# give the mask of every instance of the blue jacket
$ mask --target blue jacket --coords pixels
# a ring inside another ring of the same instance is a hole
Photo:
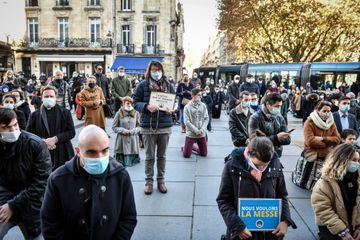
[[[201,100],[207,107],[209,113],[211,113],[212,112],[213,100],[210,94],[205,95],[207,96],[202,96]]]
[[[182,109],[186,106],[182,105],[182,101],[184,97],[189,100],[191,100],[191,91],[193,88],[192,82],[191,84],[190,82],[188,86],[187,87],[184,83],[180,83],[178,86],[176,91],[176,95],[179,97],[178,102],[178,108],[181,109]]]
[[[157,112],[152,113],[147,110],[147,105],[149,104],[151,91],[149,85],[149,79],[144,79],[146,80],[141,81],[137,87],[134,95],[133,96],[134,103],[134,107],[137,111],[141,113],[140,122],[140,126],[143,128],[150,128],[150,124],[153,129],[160,128],[167,128],[173,126],[172,116],[167,115],[164,111],[159,111],[159,116]],[[174,90],[169,82],[169,87],[170,93],[176,94]]]

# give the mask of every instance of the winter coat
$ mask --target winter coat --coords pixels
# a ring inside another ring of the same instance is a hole
[[[201,101],[205,104],[209,114],[213,113],[212,112],[213,102],[213,100],[210,94],[205,95],[207,96],[204,95],[202,96]]]
[[[263,132],[272,142],[274,144],[275,150],[280,157],[282,154],[282,145],[288,145],[292,142],[290,136],[284,140],[278,140],[277,134],[281,132],[287,132],[287,126],[285,120],[282,115],[278,114],[279,115],[273,116],[267,112],[266,108],[263,106],[261,110],[256,112],[250,117],[248,127],[249,128],[248,133],[250,135],[256,132],[257,129]]]
[[[106,76],[102,74],[97,74],[97,73],[93,75],[96,77],[96,82],[98,86],[102,89],[103,95],[106,100],[108,100],[110,99],[109,82]]]
[[[16,107],[16,109],[23,112],[25,117],[25,120],[27,123],[30,116],[31,112],[28,102],[23,102],[20,106]]]
[[[31,114],[26,130],[32,133],[37,135],[43,139],[50,138],[56,136],[58,140],[56,144],[56,149],[50,151],[52,162],[53,169],[55,169],[62,165],[67,161],[71,159],[74,155],[74,150],[71,141],[75,136],[75,130],[73,121],[70,110],[55,105],[54,109],[52,109],[56,111],[56,122],[48,122],[46,114],[46,110],[42,107]],[[57,133],[53,136],[51,135],[49,125],[54,125]]]
[[[57,90],[56,99],[56,103],[60,106],[68,109],[70,108],[71,98],[71,90],[69,84],[64,80],[63,79],[60,83],[56,80],[54,80],[50,82],[49,85],[55,87]]]
[[[227,91],[229,98],[229,109],[232,109],[236,107],[236,101],[239,100],[240,89],[240,85],[234,82],[228,87]]]
[[[16,112],[18,124],[20,129],[23,130],[27,129],[26,128],[26,124],[27,124],[24,112],[20,111],[21,110],[14,109],[15,114]]]
[[[121,77],[117,77],[113,79],[111,83],[111,92],[112,96],[116,98],[128,96],[130,97],[131,95],[131,84],[129,79],[125,77],[119,78]]]
[[[242,109],[240,105],[238,105],[238,106],[230,111],[229,118],[229,128],[234,146],[238,147],[242,146],[246,146],[246,141],[249,137],[248,130],[248,124],[251,114],[250,110],[249,108],[248,113],[246,116]]]
[[[183,83],[179,83],[179,84],[176,91],[176,95],[177,95],[179,99],[178,100],[178,109],[183,109],[185,107],[182,103],[183,98],[185,98],[189,100],[191,100],[191,90],[194,88],[192,83],[188,83],[190,84],[187,86]]]
[[[357,120],[355,116],[356,115],[350,114],[352,113],[347,113],[348,123],[349,125],[348,129],[352,129],[355,130],[359,135],[359,128]],[[338,131],[341,134],[344,129],[343,128],[341,122],[341,118],[340,114],[343,114],[338,111],[333,113],[334,121]]]
[[[136,89],[133,97],[134,103],[134,107],[137,111],[141,113],[140,120],[140,126],[143,128],[150,128],[150,124],[153,129],[160,128],[158,129],[164,128],[168,128],[173,126],[172,116],[163,111],[152,113],[148,111],[147,106],[149,104],[151,91],[149,85],[150,83],[148,78],[139,83]],[[173,88],[169,82],[169,93],[175,93]],[[167,81],[165,78],[163,81]]]
[[[360,187],[358,187],[357,192],[356,204],[353,209],[352,221],[350,224],[349,222],[341,191],[338,182],[332,179],[322,177],[318,180],[313,189],[311,197],[311,201],[315,214],[316,224],[320,226],[326,226],[333,235],[336,235],[341,232],[348,228],[352,230],[360,230]],[[358,181],[358,186],[360,186],[360,178],[359,176]]]
[[[101,128],[105,129],[105,117],[102,105],[104,105],[105,104],[105,100],[102,89],[98,86],[97,86],[93,89],[87,87],[82,90],[80,94],[80,103],[85,109],[85,126],[92,124],[93,124]],[[94,102],[97,100],[100,100],[100,105],[96,106]]]
[[[249,173],[251,169],[244,156],[244,152],[245,148],[241,147],[231,152],[231,160],[227,162],[223,170],[219,193],[216,200],[221,214],[228,229],[227,234],[227,240],[239,240],[239,235],[246,227],[242,220],[238,217],[238,198],[259,198],[282,199],[281,221],[285,221],[294,228],[297,227],[291,218],[288,200],[287,198],[288,194],[283,173],[283,167],[277,154],[274,154],[267,169],[263,173],[260,183]],[[269,232],[252,232],[253,237],[248,240],[270,240],[283,239],[277,237]]]
[[[304,151],[309,150],[314,151],[318,153],[318,157],[323,158],[329,153],[330,149],[340,143],[340,136],[336,128],[335,122],[328,130],[325,130],[321,129],[316,126],[311,118],[308,118],[304,125]],[[315,139],[316,136],[325,138],[323,139],[325,140],[321,141]]]
[[[256,93],[259,97],[260,93],[259,86],[255,82],[251,83],[249,82],[245,82],[241,84],[240,88],[240,92],[245,91],[247,91],[251,93]]]
[[[44,238],[48,240],[57,239],[72,239],[80,240],[84,239],[104,240],[117,239],[121,240],[130,239],[137,222],[136,217],[136,211],[133,191],[131,181],[127,172],[123,166],[111,158],[108,168],[103,174],[96,176],[89,175],[83,168],[79,166],[79,159],[76,155],[72,160],[63,165],[50,175],[41,212],[41,225]]]
[[[139,122],[139,114],[135,110],[128,112],[121,108],[115,115],[112,127],[113,131],[117,134],[115,143],[114,152],[115,153],[127,155],[130,154],[139,154],[138,135],[140,131],[140,128],[138,128]],[[125,135],[125,130],[131,131],[131,135]]]
[[[303,111],[303,123],[304,123],[313,111],[315,108],[319,100],[319,96],[315,93],[311,93],[306,96],[306,100],[301,103]]]
[[[19,139],[14,143],[0,143],[0,186],[8,190],[9,194],[5,196],[3,190],[0,195],[0,205],[7,203],[14,214],[12,218],[15,222],[19,221],[23,223],[27,232],[31,237],[35,237],[39,235],[41,231],[40,226],[40,210],[42,203],[42,199],[45,191],[47,180],[51,172],[51,158],[45,142],[37,136],[22,130]]]
[[[350,108],[349,113],[354,114],[359,124],[360,118],[360,105],[355,101],[357,100],[351,100],[350,104]]]
[[[205,104],[201,102],[199,103],[195,103],[191,101],[185,106],[184,111],[184,122],[186,126],[186,135],[187,137],[196,138],[205,137],[206,135],[206,128],[208,124],[209,118],[207,108]],[[201,129],[201,135],[197,137],[196,132]]]

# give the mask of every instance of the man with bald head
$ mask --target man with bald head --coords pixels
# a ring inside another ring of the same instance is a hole
[[[78,144],[75,148],[77,155],[50,175],[41,211],[42,232],[45,239],[130,239],[132,235],[137,222],[136,217],[136,211],[132,186],[130,178],[126,170],[121,164],[109,157],[109,140],[106,133],[100,128],[94,125],[87,125],[80,133],[78,139]]]

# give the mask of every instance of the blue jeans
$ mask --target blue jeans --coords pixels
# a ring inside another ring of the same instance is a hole
[[[185,127],[184,118],[184,108],[181,109],[180,107],[180,121],[181,127],[185,128],[183,127]]]

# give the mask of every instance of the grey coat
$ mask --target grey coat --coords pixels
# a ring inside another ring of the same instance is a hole
[[[137,112],[134,109],[130,114],[121,108],[116,114],[114,118],[112,128],[115,133],[117,133],[116,141],[115,142],[114,153],[122,154],[126,155],[131,154],[139,154],[138,135],[140,131],[140,127],[138,127],[139,123],[139,117]],[[125,135],[126,130],[131,130],[131,135]]]
[[[199,104],[195,104],[192,100],[185,106],[184,111],[184,120],[186,127],[186,135],[187,137],[196,138],[205,137],[206,135],[206,127],[208,123],[209,119],[207,108],[205,104],[201,102]],[[199,129],[201,131],[201,135],[197,137],[196,133]]]

